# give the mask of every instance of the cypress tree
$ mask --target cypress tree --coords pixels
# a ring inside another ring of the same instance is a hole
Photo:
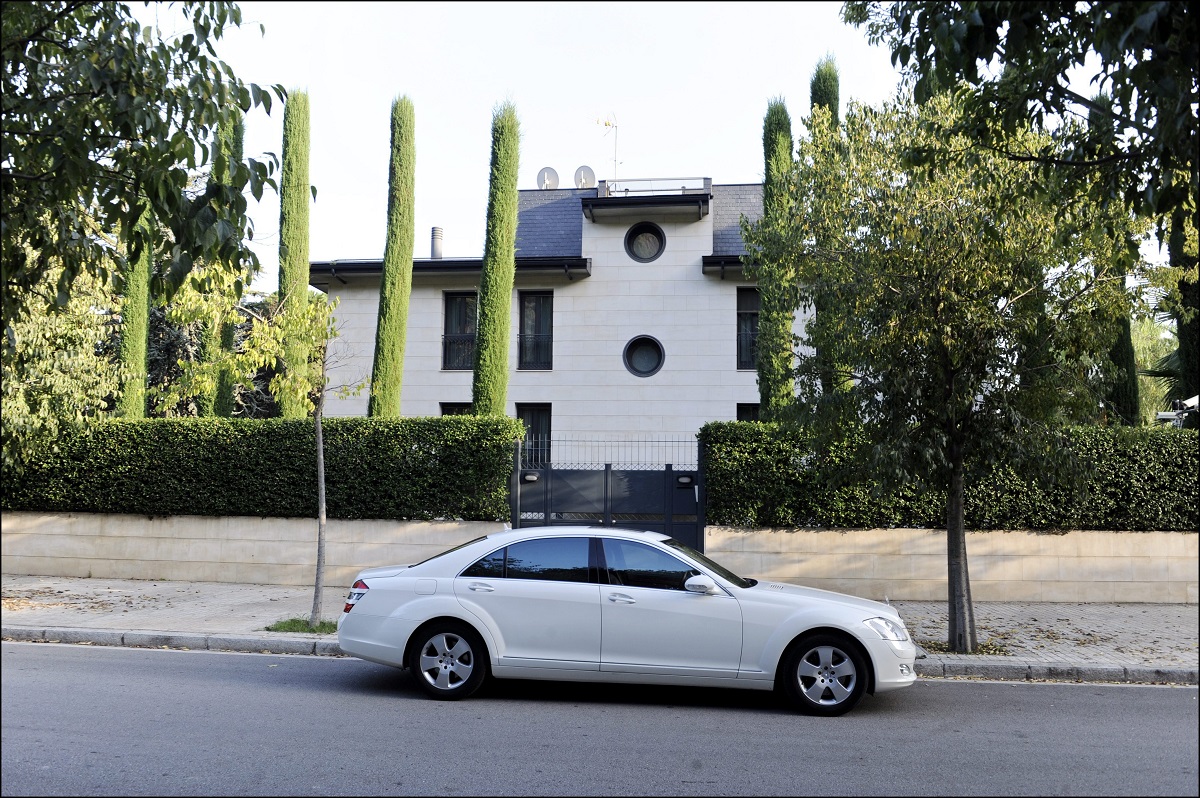
[[[414,244],[415,140],[414,108],[410,99],[406,95],[393,101],[391,119],[391,156],[389,174],[388,219],[368,414],[372,417],[399,417],[408,310],[411,292],[412,262]]]
[[[307,301],[309,270],[309,211],[310,185],[309,181],[310,111],[309,99],[306,93],[294,90],[288,94],[284,114],[280,190],[279,302],[283,313],[301,313]],[[306,373],[310,353],[301,341],[293,340],[286,345],[282,366],[293,372]],[[284,419],[304,418],[307,414],[306,402],[297,397],[286,395],[277,398]]]
[[[829,112],[834,128],[840,124],[840,82],[839,73],[832,55],[826,55],[817,63],[810,81],[810,109],[814,111],[819,107],[823,107]],[[815,353],[818,373],[823,392],[827,394],[835,388],[834,367],[819,350]],[[820,296],[816,296],[814,303],[814,312],[819,314],[822,303]]]
[[[122,332],[119,353],[119,359],[125,374],[124,386],[117,403],[118,416],[129,419],[144,419],[146,412],[146,394],[150,298],[149,288],[151,276],[152,253],[149,246],[150,235],[143,238],[146,244],[139,254],[126,263],[125,284],[121,309],[122,321]],[[139,226],[146,227],[151,223],[148,210],[140,217]]]
[[[810,81],[810,106],[814,109],[819,106],[827,109],[831,116],[835,127],[840,124],[840,79],[836,63],[832,55],[827,55],[817,63]]]
[[[792,329],[794,316],[794,300],[790,299],[794,292],[788,290],[790,282],[779,263],[760,262],[751,271],[758,283],[760,303],[755,366],[757,371],[760,401],[760,419],[777,421],[794,398],[793,355]],[[787,213],[787,182],[793,166],[791,123],[783,98],[777,98],[769,101],[763,129],[764,167],[763,207],[764,217]]]
[[[235,165],[241,162],[243,154],[244,124],[240,110],[234,107],[230,115],[219,124],[214,147],[214,160],[209,185],[229,185]],[[203,323],[200,332],[200,359],[204,362],[216,362],[232,351],[234,335],[233,321],[219,313]],[[235,380],[228,366],[221,368],[213,389],[195,397],[198,415],[202,417],[208,416],[231,417],[234,407],[233,393]]]
[[[519,125],[515,108],[511,102],[505,102],[495,110],[492,125],[492,144],[486,229],[477,318],[477,339],[473,380],[473,411],[480,415],[505,415],[508,374],[508,351],[512,292],[515,272],[515,245],[518,209]]]

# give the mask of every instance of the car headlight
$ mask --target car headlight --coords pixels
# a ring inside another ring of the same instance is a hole
[[[876,632],[883,640],[896,641],[905,641],[909,639],[907,631],[903,624],[888,618],[882,617],[875,617],[864,620],[864,624]]]

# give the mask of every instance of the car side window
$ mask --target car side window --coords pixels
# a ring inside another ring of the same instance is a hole
[[[464,577],[523,579],[578,582],[589,582],[589,539],[581,537],[537,539],[516,543],[492,553],[470,566],[460,574]]]
[[[512,579],[526,579],[581,582],[589,582],[589,539],[584,537],[534,539],[513,544],[508,547],[506,566],[506,577]]]
[[[504,578],[506,546],[482,558],[462,572],[460,576],[483,578]]]
[[[605,538],[603,543],[610,584],[632,587],[643,587],[684,591],[685,580],[701,572],[673,556],[640,542]]]

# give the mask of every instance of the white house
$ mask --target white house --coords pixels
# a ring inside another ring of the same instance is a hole
[[[759,218],[762,206],[762,184],[713,185],[709,178],[605,180],[590,188],[521,190],[509,354],[508,414],[525,420],[532,433],[555,439],[691,439],[705,422],[757,417],[758,395],[752,350],[757,332],[758,296],[754,283],[743,275],[739,256],[744,253],[738,218]],[[400,411],[406,417],[461,413],[471,402],[476,292],[482,259],[441,259],[439,228],[434,228],[430,259],[414,259]],[[334,315],[340,332],[330,351],[331,385],[369,382],[373,358],[382,260],[313,261],[310,284],[340,301]],[[365,390],[358,397],[327,400],[329,416],[366,415],[367,398]]]

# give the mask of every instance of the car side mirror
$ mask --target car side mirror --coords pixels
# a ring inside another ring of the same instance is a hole
[[[697,574],[687,579],[684,584],[685,590],[696,593],[703,594],[713,594],[718,592],[718,588],[713,579],[706,575],[702,574]]]

